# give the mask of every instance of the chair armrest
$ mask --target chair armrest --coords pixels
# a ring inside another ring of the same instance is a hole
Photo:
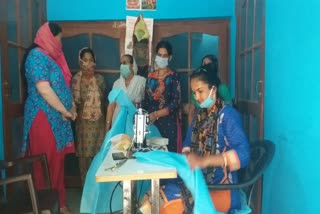
[[[12,166],[12,162],[3,160],[0,160],[0,170],[8,168]]]
[[[260,176],[258,177],[257,177],[253,179],[246,182],[235,184],[216,184],[208,185],[209,190],[231,190],[244,188],[249,186],[253,184],[257,181]]]
[[[28,156],[8,161],[0,161],[0,163],[1,169],[6,168],[8,168],[16,166],[23,166],[30,165],[37,161],[40,161],[42,166],[45,180],[46,184],[46,188],[50,189],[51,187],[51,182],[49,172],[48,163],[47,158],[45,154],[40,154],[36,155]]]
[[[34,185],[32,179],[32,175],[30,174],[24,174],[22,175],[10,177],[4,179],[0,179],[0,186],[3,185],[20,182],[26,182],[28,187],[29,192],[32,204],[32,208],[35,213],[39,213],[38,210],[38,201],[34,187]]]

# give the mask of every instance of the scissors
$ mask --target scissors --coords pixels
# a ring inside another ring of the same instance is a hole
[[[116,169],[121,167],[128,159],[123,159],[125,160],[121,160],[111,167],[105,169],[105,171],[111,170],[112,171],[116,170]]]

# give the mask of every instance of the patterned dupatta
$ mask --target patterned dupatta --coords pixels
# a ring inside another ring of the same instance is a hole
[[[212,108],[209,113],[206,109],[199,109],[195,116],[194,115],[193,121],[194,127],[192,131],[191,142],[191,151],[201,156],[208,156],[216,153],[217,149],[218,137],[218,121],[219,113],[222,108],[222,103],[220,99],[221,98],[217,98],[216,104]],[[214,168],[209,168],[204,170],[204,172],[207,176],[206,177],[207,181],[211,180]]]
[[[164,81],[166,77],[173,74],[173,71],[170,70],[162,76],[158,78],[157,71],[155,71],[151,73],[148,74],[148,78],[156,79],[158,81],[158,85],[156,89],[152,92],[153,99],[156,101],[160,100],[162,98],[163,100],[163,93],[165,92],[166,88],[165,82]]]
[[[88,89],[87,87],[88,92],[85,98],[82,115],[82,119],[86,119],[91,121],[95,121],[99,119],[102,115],[101,108],[101,96],[99,88],[97,82],[96,77],[93,75],[88,81]],[[79,51],[79,59],[80,71],[73,77],[72,84],[73,97],[75,104],[79,104],[82,102],[81,97],[81,81],[84,71],[85,73],[87,69],[94,69],[96,64],[95,63],[87,64],[81,60],[80,55],[81,52],[84,48]]]

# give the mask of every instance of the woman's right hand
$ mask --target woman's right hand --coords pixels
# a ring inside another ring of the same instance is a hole
[[[63,112],[61,113],[62,115],[63,120],[65,120],[65,121],[69,119],[74,120],[74,117],[72,113],[68,111]]]
[[[181,153],[187,155],[191,152],[191,148],[189,147],[184,147],[183,146],[182,151]]]

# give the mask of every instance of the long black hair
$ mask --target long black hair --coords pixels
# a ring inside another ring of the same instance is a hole
[[[96,63],[95,55],[92,49],[88,47],[86,48],[84,48],[81,50],[79,56],[80,54],[80,59],[82,59],[84,57],[85,53],[90,53],[93,58],[93,61]]]
[[[191,81],[193,79],[197,79],[209,85],[209,87],[215,86],[218,88],[221,82],[221,81],[218,76],[217,71],[217,67],[213,66],[212,66],[209,64],[205,65],[203,65],[193,71],[190,77]]]
[[[165,48],[167,51],[169,56],[171,56],[173,52],[172,47],[169,41],[163,40],[161,40],[157,45],[155,51],[156,51],[156,55],[157,54],[160,48]]]

